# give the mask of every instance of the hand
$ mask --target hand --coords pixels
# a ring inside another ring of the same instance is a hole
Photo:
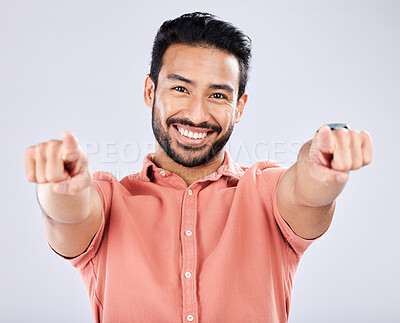
[[[329,126],[325,125],[320,128],[312,141],[308,152],[307,161],[312,163],[309,169],[312,177],[318,181],[327,185],[335,183],[345,183],[348,179],[350,170],[358,169],[370,163],[372,159],[372,145],[371,138],[368,132],[344,129],[331,130]]]
[[[87,158],[86,154],[79,145],[78,141],[72,133],[65,131],[62,136],[62,141],[58,140],[53,140],[30,147],[26,149],[25,158],[25,166],[26,176],[29,181],[39,183],[54,183],[53,188],[54,192],[72,195],[79,193],[90,185],[91,181],[91,175],[89,170]]]

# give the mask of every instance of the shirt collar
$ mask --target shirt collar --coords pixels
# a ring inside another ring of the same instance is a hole
[[[216,180],[223,176],[232,177],[238,179],[240,179],[247,169],[247,167],[240,166],[234,162],[230,155],[227,151],[224,151],[224,160],[222,165],[213,173],[202,179],[200,181],[209,180]],[[143,168],[139,174],[139,178],[145,181],[152,181],[152,173],[157,170],[161,171],[162,169],[156,166],[153,161],[155,153],[153,152],[146,155],[143,160]],[[164,169],[165,173],[170,173],[170,172]]]

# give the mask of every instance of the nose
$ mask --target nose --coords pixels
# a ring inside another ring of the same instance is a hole
[[[184,110],[183,112],[184,116],[185,117],[190,120],[195,124],[199,124],[203,122],[208,122],[211,118],[206,100],[203,98],[199,96],[193,96],[187,103],[187,105]]]

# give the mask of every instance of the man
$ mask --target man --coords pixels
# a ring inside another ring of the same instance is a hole
[[[145,81],[144,98],[146,105],[152,109],[152,126],[156,141],[156,151],[145,158],[142,172],[125,177],[119,182],[112,174],[105,172],[90,173],[86,156],[73,135],[67,131],[63,133],[62,141],[54,140],[28,148],[26,152],[26,175],[29,181],[36,182],[38,198],[43,211],[46,237],[50,246],[77,268],[88,290],[95,322],[287,322],[295,273],[301,256],[309,245],[326,231],[331,222],[337,197],[348,180],[349,171],[369,164],[373,153],[369,133],[350,130],[344,126],[321,126],[313,138],[300,149],[297,162],[288,169],[271,162],[258,162],[249,168],[237,166],[224,149],[235,124],[240,121],[248,96],[245,90],[251,52],[251,40],[234,26],[209,14],[193,13],[165,22],[158,31],[153,48],[151,70]]]

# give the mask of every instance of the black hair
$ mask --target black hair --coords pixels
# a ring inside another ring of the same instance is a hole
[[[171,44],[182,44],[204,46],[222,50],[234,55],[238,59],[240,70],[240,75],[238,95],[238,100],[244,94],[247,82],[251,56],[251,39],[238,28],[229,22],[220,20],[214,15],[208,13],[196,12],[185,14],[172,20],[168,20],[163,23],[159,29],[155,38],[153,46],[150,73],[150,77],[157,88],[158,76],[162,66],[164,53]]]

